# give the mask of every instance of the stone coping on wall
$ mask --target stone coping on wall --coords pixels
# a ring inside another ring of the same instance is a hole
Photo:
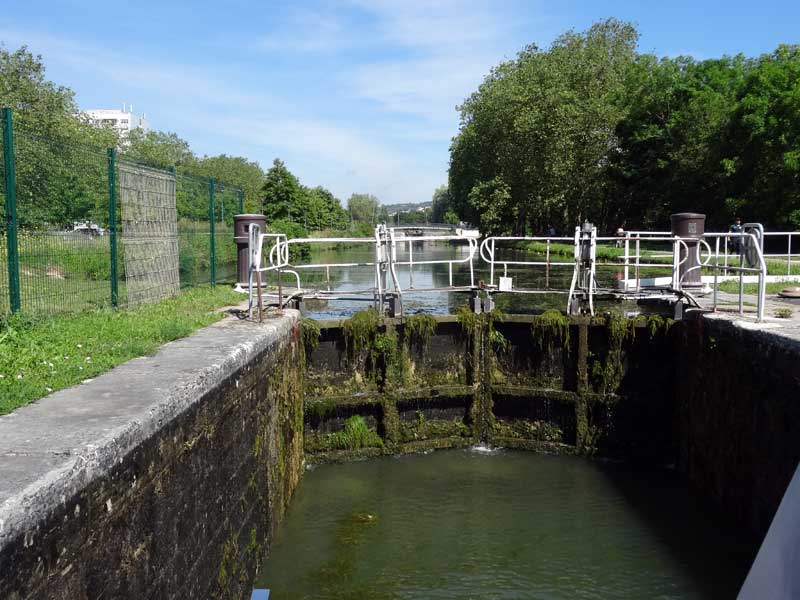
[[[208,393],[260,354],[279,345],[297,330],[299,311],[285,310],[282,316],[267,317],[261,324],[230,317],[179,340],[164,345],[155,355],[133,359],[90,381],[55,393],[0,417],[0,550],[20,536],[34,530],[48,515],[94,481],[108,474],[130,451],[149,438],[169,422],[190,409]]]
[[[738,313],[726,312],[688,311],[687,317],[698,316],[710,321],[727,324],[734,330],[749,334],[752,339],[757,339],[778,348],[800,355],[800,310],[790,318],[782,318],[768,317],[761,323],[757,322],[752,318],[743,318]]]

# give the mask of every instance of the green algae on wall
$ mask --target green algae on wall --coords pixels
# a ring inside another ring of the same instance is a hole
[[[423,352],[434,334],[437,326],[437,321],[432,315],[424,313],[419,313],[408,317],[404,321],[404,328],[405,340],[409,347],[414,346],[418,352]]]
[[[558,310],[550,309],[539,315],[534,318],[531,324],[531,333],[535,344],[540,352],[551,354],[557,344],[569,351],[570,334],[569,330],[570,324],[570,319]]]
[[[555,310],[535,316],[515,315],[507,318],[499,311],[477,314],[464,305],[452,316],[415,315],[402,320],[382,319],[373,311],[353,326],[342,323],[347,362],[357,348],[363,360],[361,371],[354,371],[355,388],[344,389],[339,379],[335,385],[316,385],[305,403],[313,429],[307,432],[307,449],[315,454],[315,460],[333,460],[462,445],[472,441],[487,441],[547,451],[592,454],[622,445],[608,445],[611,428],[629,413],[631,403],[616,406],[625,398],[620,386],[628,368],[639,362],[626,352],[642,344],[655,343],[658,350],[672,321],[657,315],[626,320],[620,313],[594,319],[569,317]],[[341,418],[355,414],[365,415],[369,426],[382,439],[382,446],[337,450],[325,440],[325,428],[341,426]],[[464,378],[457,386],[441,376],[451,363]],[[325,336],[328,343],[326,369],[330,368],[332,352],[336,352],[335,333]],[[325,375],[311,364],[316,382],[323,384]],[[506,402],[509,397],[517,398],[520,408],[514,408]],[[558,407],[550,407],[550,394],[557,394]],[[366,323],[377,329],[367,333]],[[634,410],[643,405],[636,400]],[[413,419],[415,404],[419,413]]]
[[[318,322],[312,318],[304,317],[301,321],[301,328],[304,350],[306,355],[308,355],[318,347],[321,330]]]

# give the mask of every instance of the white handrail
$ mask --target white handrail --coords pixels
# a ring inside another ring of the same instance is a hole
[[[767,235],[788,235],[788,255],[791,259],[792,235],[799,232],[765,232],[759,223],[747,223],[743,232],[707,233],[700,237],[679,237],[666,232],[631,231],[619,236],[598,236],[596,228],[576,228],[574,236],[488,236],[479,243],[475,237],[454,235],[406,235],[407,231],[426,229],[434,231],[439,228],[415,227],[390,228],[381,224],[375,228],[373,237],[311,238],[291,238],[279,233],[262,233],[256,224],[249,227],[250,287],[250,303],[252,312],[254,275],[275,270],[279,276],[285,272],[294,276],[299,294],[318,294],[320,290],[303,290],[300,271],[325,270],[326,290],[320,297],[335,299],[346,292],[331,291],[330,270],[360,267],[374,268],[373,286],[362,290],[346,290],[348,295],[371,294],[377,306],[382,306],[387,295],[394,295],[402,303],[402,295],[408,291],[429,292],[477,290],[474,268],[476,256],[489,269],[489,285],[479,284],[492,293],[500,292],[495,284],[495,270],[500,267],[507,278],[509,266],[530,269],[545,267],[545,286],[501,291],[526,294],[547,293],[569,293],[569,308],[579,296],[593,315],[597,293],[612,293],[625,296],[670,292],[680,296],[697,293],[686,283],[693,272],[713,270],[714,280],[713,308],[716,308],[719,272],[739,274],[739,312],[743,313],[744,273],[758,274],[757,319],[764,319],[767,264],[763,246]],[[291,262],[290,248],[302,244],[361,244],[371,247],[374,258],[361,262]],[[468,252],[458,258],[414,260],[414,243],[464,243]],[[414,266],[446,265],[448,272],[448,287],[414,288]],[[524,256],[499,257],[499,245],[518,242],[540,242],[545,244],[545,259],[526,260]],[[624,279],[621,292],[597,287],[597,268],[611,266],[623,269]],[[550,272],[551,268],[572,268],[573,274],[568,292],[550,288]],[[752,264],[747,266],[741,252],[738,266],[729,264],[728,243],[731,239],[742,240],[740,247],[750,248]],[[551,260],[552,243],[573,244],[573,261]],[[659,284],[654,277],[647,283],[639,277],[642,268],[666,270],[672,274],[668,283]],[[598,260],[597,245],[611,243],[624,248],[622,255]],[[454,286],[454,268],[469,267],[469,286]],[[404,291],[398,276],[398,267],[408,267],[409,287]],[[264,242],[270,243],[268,266],[263,265]],[[671,251],[653,250],[651,244],[671,245]],[[668,262],[653,262],[654,257],[671,258]],[[630,268],[634,269],[634,286],[629,278]],[[642,251],[641,241],[646,241],[650,249]],[[408,255],[400,256],[399,250],[404,248]]]

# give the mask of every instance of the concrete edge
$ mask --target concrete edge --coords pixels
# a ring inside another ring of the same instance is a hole
[[[757,323],[753,320],[740,319],[738,315],[732,316],[725,313],[719,313],[694,311],[689,315],[695,315],[702,320],[730,330],[740,335],[749,336],[791,353],[800,354],[800,337],[794,328],[785,327],[772,321]]]
[[[25,545],[29,544],[44,519],[65,504],[81,490],[109,473],[136,446],[148,439],[167,423],[189,410],[224,381],[261,353],[286,342],[299,320],[299,311],[285,310],[284,316],[267,319],[264,323],[240,322],[234,317],[227,318],[206,327],[189,336],[163,345],[152,358],[156,360],[170,353],[191,351],[191,347],[185,349],[180,347],[205,338],[210,334],[224,338],[225,329],[237,330],[247,326],[253,334],[245,340],[238,340],[217,363],[198,366],[187,380],[176,382],[174,387],[163,392],[163,400],[150,404],[141,415],[111,429],[94,443],[64,454],[64,462],[48,471],[0,504],[0,552],[21,535],[25,536]],[[87,392],[102,379],[124,376],[126,368],[141,358],[126,362],[99,376],[89,383],[77,385]],[[65,391],[61,390],[37,402],[43,402]]]

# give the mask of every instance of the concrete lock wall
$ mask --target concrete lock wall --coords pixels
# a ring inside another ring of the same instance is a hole
[[[350,322],[322,322],[318,345],[307,348],[308,366],[305,407],[305,450],[314,461],[343,460],[351,457],[469,445],[483,441],[510,447],[565,453],[624,455],[652,462],[671,461],[675,451],[672,427],[671,362],[661,360],[670,353],[659,350],[667,343],[671,322],[657,315],[632,321],[621,318],[569,319],[554,311],[538,316],[478,316],[464,312],[456,316],[415,316],[400,320],[385,320],[382,325],[364,323],[363,331],[377,331],[366,336]],[[374,433],[367,444],[347,438],[347,421],[357,414]]]
[[[166,346],[155,356],[133,360],[90,382],[52,395],[0,419],[0,599],[159,598],[249,598],[251,582],[302,471],[302,370],[296,313],[287,310],[287,316],[268,320],[261,326],[229,319]]]
[[[322,462],[487,442],[505,447],[612,457],[681,470],[699,491],[756,539],[763,536],[800,459],[800,410],[799,345],[769,333],[747,330],[714,316],[691,316],[678,324],[656,314],[631,320],[618,317],[570,318],[551,312],[538,316],[429,316],[428,335],[420,335],[425,317],[386,321],[371,336],[343,321],[322,322],[319,339],[307,347],[308,368],[305,405],[305,445],[308,461]],[[358,435],[347,419],[359,414],[370,433]]]
[[[678,467],[687,474],[691,482],[737,522],[760,538],[764,536],[800,461],[800,341],[765,330],[749,330],[727,319],[708,316],[686,321],[675,341],[677,357],[675,374],[676,426],[675,436],[679,446]]]

